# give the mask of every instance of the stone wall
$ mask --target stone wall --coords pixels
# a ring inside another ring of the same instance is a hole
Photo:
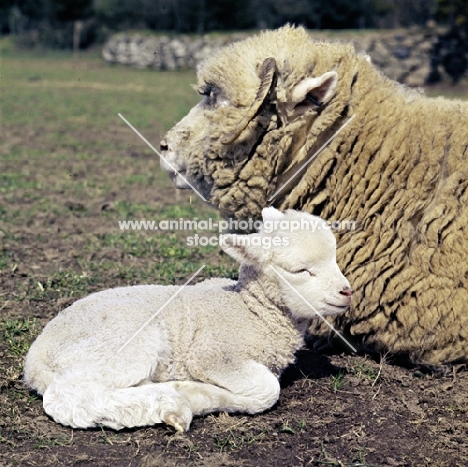
[[[358,51],[364,51],[370,55],[373,61],[389,77],[410,86],[423,86],[430,71],[430,52],[432,47],[438,40],[437,36],[441,31],[436,28],[391,31],[351,32],[336,33],[317,31],[310,31],[311,38],[335,41],[352,41]],[[139,33],[120,33],[110,38],[104,46],[102,54],[105,61],[112,64],[121,64],[144,68],[153,68],[157,70],[173,70],[195,68],[198,62],[212,53],[219,48],[234,41],[243,39],[248,34],[195,36],[181,35],[176,36],[154,35],[146,35]],[[443,70],[439,70],[444,79],[448,79]]]

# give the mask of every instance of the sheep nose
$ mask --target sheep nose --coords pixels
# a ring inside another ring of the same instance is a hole
[[[344,287],[340,292],[340,294],[345,296],[347,297],[351,297],[353,292],[351,288],[347,287]]]
[[[168,145],[164,139],[162,141],[161,139],[160,146],[160,150],[164,152],[164,151],[168,151]]]

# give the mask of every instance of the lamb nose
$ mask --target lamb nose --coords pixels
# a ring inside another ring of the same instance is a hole
[[[340,292],[340,294],[348,297],[351,297],[352,293],[352,289],[348,288],[350,287],[347,287],[343,288]]]
[[[165,140],[162,140],[160,143],[160,150],[162,151],[166,151],[168,150],[168,146]]]

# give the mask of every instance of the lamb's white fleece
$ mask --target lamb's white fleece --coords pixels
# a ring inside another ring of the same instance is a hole
[[[243,262],[238,281],[212,279],[181,289],[177,286],[145,285],[116,288],[93,294],[76,302],[52,320],[30,348],[25,365],[25,382],[43,396],[45,411],[59,423],[81,428],[92,427],[99,423],[116,429],[164,422],[182,431],[188,429],[193,415],[222,410],[255,413],[271,407],[279,397],[278,377],[283,369],[294,360],[294,353],[303,345],[303,336],[315,309],[324,315],[342,312],[349,306],[351,295],[348,283],[336,265],[334,236],[328,228],[314,231],[258,233],[245,236],[226,236],[224,250]],[[315,216],[289,211],[284,215],[269,207],[263,214],[292,220],[303,217],[316,221]],[[289,240],[287,246],[265,249],[260,241],[269,235]],[[148,324],[137,334],[144,323]]]

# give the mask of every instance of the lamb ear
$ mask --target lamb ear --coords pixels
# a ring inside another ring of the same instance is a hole
[[[284,214],[272,206],[270,207],[263,208],[262,213],[262,217],[264,222],[267,221],[278,221],[283,219],[284,218]]]
[[[266,250],[260,246],[259,247],[261,239],[258,233],[247,235],[242,235],[232,234],[222,235],[220,245],[225,252],[240,263],[246,263],[254,265],[263,262],[266,258]]]
[[[291,94],[291,101],[297,105],[305,105],[308,107],[314,106],[319,107],[323,104],[328,102],[332,98],[335,93],[338,78],[338,74],[332,70],[331,72],[327,72],[318,77],[312,78],[306,78],[294,87]]]

